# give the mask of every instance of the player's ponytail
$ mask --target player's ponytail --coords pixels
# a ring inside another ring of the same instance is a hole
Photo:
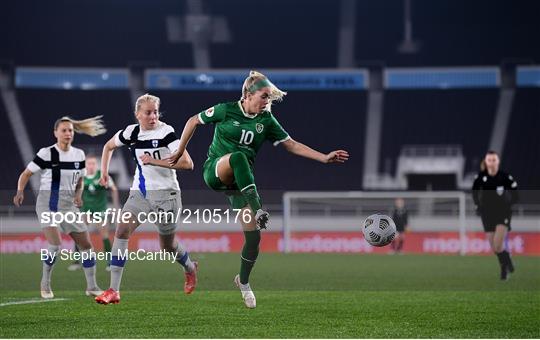
[[[273,102],[278,102],[282,101],[287,92],[281,90],[276,86],[263,74],[259,72],[252,70],[249,75],[245,80],[242,89],[242,100],[246,98],[248,93],[254,93],[260,89],[264,87],[270,87],[270,101],[266,109],[267,111],[271,111],[271,106]]]
[[[56,130],[59,124],[63,122],[68,122],[72,124],[75,132],[77,133],[84,134],[94,137],[103,134],[107,131],[104,124],[103,120],[101,118],[104,116],[101,115],[81,120],[75,120],[68,116],[65,116],[57,120],[54,125],[54,130]]]

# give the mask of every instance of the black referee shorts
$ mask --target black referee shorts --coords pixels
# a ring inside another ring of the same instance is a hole
[[[483,226],[485,232],[494,232],[497,225],[503,225],[507,227],[509,232],[511,229],[511,214],[495,213],[491,213],[489,214],[481,214],[481,218]]]

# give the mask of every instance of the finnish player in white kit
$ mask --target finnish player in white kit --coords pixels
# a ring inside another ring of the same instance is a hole
[[[137,99],[135,107],[135,114],[138,124],[133,124],[118,132],[105,144],[102,155],[101,184],[106,185],[108,181],[108,173],[110,160],[115,149],[122,146],[128,146],[136,163],[136,169],[129,196],[121,212],[123,217],[129,216],[129,221],[125,223],[120,222],[117,227],[111,253],[111,279],[110,288],[95,299],[98,304],[115,304],[120,302],[120,285],[126,259],[121,255],[126,253],[130,236],[142,222],[137,218],[143,214],[165,212],[173,215],[172,219],[162,220],[155,224],[158,230],[161,249],[171,253],[176,253],[176,261],[183,267],[185,276],[184,293],[191,294],[195,288],[197,281],[197,263],[190,260],[188,253],[175,238],[176,222],[177,213],[181,211],[181,200],[180,189],[176,176],[176,169],[193,170],[193,163],[188,153],[184,154],[173,167],[164,159],[178,148],[179,140],[172,127],[160,121],[160,98],[146,94]]]
[[[52,222],[51,213],[68,214],[77,214],[82,203],[83,178],[85,174],[85,151],[72,146],[74,132],[95,136],[105,133],[105,129],[100,116],[78,121],[67,117],[59,118],[54,125],[54,134],[57,140],[56,144],[40,149],[33,161],[29,163],[18,179],[17,193],[13,199],[14,204],[18,207],[23,203],[25,188],[31,176],[37,173],[41,174],[40,189],[36,204],[36,211],[43,232],[48,242],[46,257],[43,261],[43,269],[41,283],[41,298],[50,299],[54,297],[51,287],[51,276],[54,265],[57,259],[61,243],[60,229],[71,237],[77,245],[83,259],[82,263],[87,283],[86,296],[97,296],[103,292],[96,283],[95,272],[95,255],[92,248],[87,227],[84,223],[68,223],[64,221],[56,225]]]

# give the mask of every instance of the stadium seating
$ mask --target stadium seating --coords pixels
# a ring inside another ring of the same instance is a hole
[[[337,63],[337,47],[339,23],[339,1],[317,1],[301,0],[292,2],[284,0],[256,3],[257,9],[252,18],[246,18],[242,12],[234,9],[241,8],[250,8],[254,6],[253,1],[241,0],[233,3],[225,1],[208,1],[208,7],[212,14],[226,16],[231,32],[232,42],[224,44],[211,44],[212,66],[219,68],[298,68],[321,67],[335,67]],[[302,18],[302,24],[299,24],[299,18]]]
[[[167,15],[182,15],[184,11],[184,3],[172,0],[136,1],[127,4],[123,1],[113,2],[101,0],[82,3],[66,2],[51,3],[34,1],[30,7],[24,2],[12,2],[3,9],[5,16],[0,24],[3,32],[16,32],[18,39],[6,39],[4,48],[0,49],[0,61],[11,61],[16,65],[43,66],[60,66],[125,67],[129,65],[147,65],[166,67],[193,67],[191,43],[172,44],[167,41],[166,20]],[[122,51],[112,53],[109,51]]]
[[[383,127],[384,131],[381,140],[381,154],[380,171],[394,173],[397,158],[403,145],[412,144],[419,145],[436,144],[449,145],[461,145],[467,161],[465,171],[477,171],[480,161],[488,146],[497,104],[498,90],[494,89],[454,89],[452,90],[390,90],[385,92]],[[391,164],[388,170],[388,158]]]
[[[397,49],[398,45],[403,39],[403,1],[394,0],[381,2],[357,1],[356,36],[356,58],[359,65],[370,64],[376,61],[382,62],[388,66],[429,66],[476,65],[500,65],[503,61],[520,60],[525,61],[540,60],[540,48],[531,46],[531,41],[539,41],[540,24],[537,18],[540,8],[538,1],[522,1],[518,7],[511,1],[443,1],[432,2],[412,1],[412,16],[413,38],[421,44],[417,54],[400,54]]]
[[[539,160],[540,154],[540,89],[524,88],[519,88],[517,90],[507,135],[504,152],[502,159],[502,167],[515,176],[521,189],[530,190],[540,190],[540,164]]]
[[[14,194],[19,174],[24,168],[28,160],[22,160],[20,155],[19,148],[15,139],[15,137],[10,125],[4,104],[2,100],[0,100],[0,118],[4,123],[2,124],[0,136],[0,142],[2,146],[2,149],[9,153],[4,156],[4,166],[0,166],[0,192],[2,192],[2,202],[5,202],[4,192],[9,191],[7,194],[9,196]],[[9,166],[5,166],[6,163],[9,163]]]
[[[63,3],[37,2],[28,8],[23,2],[13,2],[3,9],[4,18],[0,22],[1,31],[17,32],[19,39],[7,39],[5,48],[0,50],[0,59],[18,65],[55,66],[81,66],[124,67],[135,64],[165,67],[190,68],[194,66],[192,43],[172,43],[168,40],[166,19],[170,16],[184,17],[188,12],[186,3],[172,0],[136,1],[129,4],[131,10],[125,11],[125,3],[98,0],[85,3]],[[498,65],[505,61],[539,62],[540,49],[530,42],[539,40],[540,24],[536,17],[540,7],[538,1],[522,1],[518,7],[509,1],[464,1],[412,2],[413,38],[421,43],[417,55],[399,54],[397,47],[403,39],[403,0],[391,0],[382,2],[356,1],[355,59],[357,66],[371,65],[408,66]],[[204,15],[225,17],[230,33],[230,42],[210,42],[211,66],[217,68],[280,68],[336,67],[340,17],[340,1],[311,0],[258,2],[255,8],[252,0],[231,1],[207,0],[202,3]],[[253,17],[247,17],[241,9],[256,8]],[[51,15],[61,10],[63,14],[60,20],[48,20]],[[107,53],[119,50],[123,53]]]

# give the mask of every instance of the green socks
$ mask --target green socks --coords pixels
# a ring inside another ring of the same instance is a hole
[[[261,201],[257,191],[253,175],[247,159],[246,155],[241,152],[235,152],[230,155],[229,162],[233,170],[236,183],[240,190],[243,196],[246,200],[254,214],[261,208]],[[249,276],[257,258],[259,253],[259,245],[261,238],[259,229],[254,231],[244,231],[245,241],[241,255],[240,278],[240,282],[246,285],[249,281]]]
[[[111,252],[111,243],[109,239],[110,238],[104,238],[103,241],[104,251],[107,253]]]
[[[259,253],[259,245],[261,238],[259,229],[254,231],[244,231],[245,238],[245,242],[243,248],[241,256],[240,277],[240,282],[243,284],[247,284],[249,281],[249,276],[257,258]]]
[[[229,162],[234,174],[235,181],[243,196],[246,200],[254,214],[261,208],[261,201],[257,190],[252,172],[247,159],[246,155],[241,152],[235,152],[230,155]]]

